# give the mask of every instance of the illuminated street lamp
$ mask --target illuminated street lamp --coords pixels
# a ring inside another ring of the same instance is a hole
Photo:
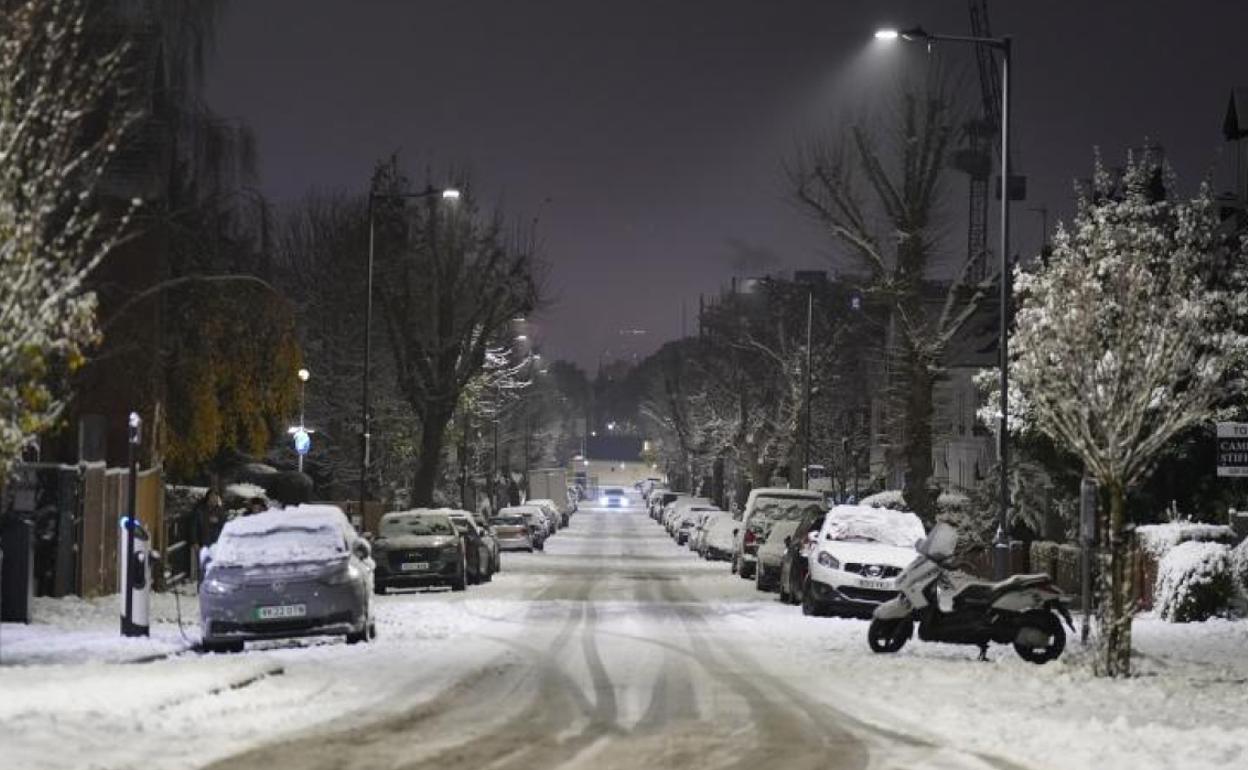
[[[1012,283],[1009,243],[1010,227],[1009,210],[1010,147],[1009,140],[1011,86],[1010,71],[1012,36],[989,37],[931,34],[919,27],[904,30],[882,29],[875,33],[875,39],[883,41],[894,41],[898,39],[914,42],[955,42],[985,45],[1002,53],[1001,95],[1000,204],[1000,326],[999,330],[1000,412],[998,435],[1000,470],[1000,489],[998,527],[994,541],[994,577],[1002,580],[1009,570],[1008,514],[1009,510],[1007,417],[1008,413],[1008,337]]]

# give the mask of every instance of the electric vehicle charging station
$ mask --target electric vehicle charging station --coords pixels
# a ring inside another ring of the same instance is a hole
[[[129,417],[129,511],[120,521],[118,554],[120,563],[118,572],[121,603],[121,634],[126,637],[149,636],[149,620],[151,577],[151,537],[137,518],[137,498],[138,449],[140,444],[142,420],[137,413],[132,412]]]

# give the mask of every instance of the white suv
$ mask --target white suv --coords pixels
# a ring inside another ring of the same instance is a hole
[[[732,560],[732,571],[747,579],[754,578],[757,548],[765,538],[772,523],[781,520],[800,520],[803,513],[812,506],[825,507],[823,494],[817,491],[783,488],[760,488],[751,491],[747,499],[741,522],[734,535],[734,546]]]
[[[805,615],[843,614],[868,617],[877,605],[897,595],[896,576],[916,558],[915,542],[925,537],[925,530],[920,520],[912,513],[862,506],[840,505],[829,512],[808,557],[808,584],[804,586],[802,608]]]

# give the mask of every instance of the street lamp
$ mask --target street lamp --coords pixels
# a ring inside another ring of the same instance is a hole
[[[299,433],[306,434],[305,417],[305,394],[306,384],[310,377],[310,372],[306,368],[302,368],[297,371],[297,376],[300,382],[300,408]],[[304,457],[304,451],[298,452],[298,472],[303,473]]]
[[[373,301],[373,288],[375,245],[375,202],[382,200],[439,199],[453,203],[460,199],[462,193],[456,188],[434,188],[428,185],[424,191],[412,193],[380,193],[370,188],[368,202],[368,231],[367,282],[365,308],[364,349],[362,400],[362,413],[359,514],[362,520],[367,492],[367,473],[370,460],[371,426],[370,399],[371,320]]]
[[[1009,571],[1008,513],[1009,509],[1007,416],[1008,412],[1008,337],[1012,280],[1009,246],[1010,222],[1009,211],[1010,146],[1009,142],[1010,110],[1010,62],[1012,43],[1012,36],[990,37],[930,34],[918,26],[900,32],[894,29],[881,29],[875,33],[875,39],[889,41],[899,39],[930,43],[941,42],[961,42],[987,46],[1002,53],[1001,82],[1002,86],[1000,172],[1000,303],[999,354],[1000,376],[1000,418],[998,434],[1000,471],[1000,490],[998,527],[994,541],[994,574],[997,579],[1003,579]]]

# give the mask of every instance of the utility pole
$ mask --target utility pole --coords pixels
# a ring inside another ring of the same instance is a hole
[[[812,420],[811,415],[812,387],[811,383],[812,375],[812,339],[813,317],[813,288],[807,287],[807,319],[805,361],[804,382],[804,419],[802,488],[809,490],[811,453],[811,436]]]

